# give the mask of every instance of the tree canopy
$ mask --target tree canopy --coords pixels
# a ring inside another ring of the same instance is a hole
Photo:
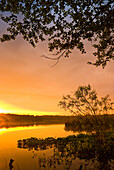
[[[72,96],[70,95],[63,96],[63,97],[62,101],[59,102],[59,106],[64,109],[67,110],[68,110],[72,113],[78,115],[95,115],[108,114],[110,110],[113,110],[113,104],[114,104],[109,97],[109,95],[104,96],[106,97],[101,97],[101,99],[99,99],[95,90],[92,90],[91,86],[89,85],[85,86],[79,86],[77,90],[76,90]]]
[[[48,43],[50,51],[56,50],[56,58],[51,58],[58,61],[62,56],[69,57],[70,53],[75,47],[79,49],[82,53],[85,53],[84,40],[92,42],[92,46],[97,50],[93,54],[96,58],[95,63],[87,62],[96,66],[100,66],[100,65],[104,68],[109,61],[114,60],[113,51],[113,37],[114,19],[113,0],[37,0],[0,0],[0,19],[6,23],[7,23],[7,32],[1,36],[0,41],[2,42],[16,39],[17,35],[22,35],[23,39],[27,41],[34,47],[39,41],[43,41],[48,38],[49,43]]]
[[[93,132],[99,133],[100,131],[104,131],[104,130],[106,126],[107,120],[105,120],[105,116],[102,117],[101,115],[105,114],[103,115],[109,114],[110,110],[113,110],[113,104],[114,104],[109,97],[109,95],[104,96],[106,97],[101,97],[101,99],[99,99],[97,94],[95,90],[92,90],[91,86],[89,85],[85,86],[79,86],[77,90],[75,91],[73,95],[69,95],[63,96],[62,100],[59,102],[59,106],[64,109],[67,110],[76,115],[79,115],[79,119],[77,120],[81,119],[82,125],[85,125],[85,130],[92,132],[95,131]],[[80,121],[75,121],[75,126],[79,125],[79,128],[81,128],[80,123]],[[83,120],[84,118],[84,122]],[[81,115],[83,116],[80,116]],[[73,127],[73,124],[72,125]]]

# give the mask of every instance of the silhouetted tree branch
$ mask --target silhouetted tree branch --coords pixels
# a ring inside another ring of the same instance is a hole
[[[88,124],[92,124],[91,129],[97,132],[99,132],[101,127],[101,123],[98,115],[107,114],[108,114],[110,110],[113,110],[113,104],[114,104],[109,97],[109,95],[104,96],[106,97],[101,97],[101,99],[98,99],[98,97],[96,91],[92,89],[90,85],[86,86],[79,86],[79,87],[74,93],[72,96],[70,95],[63,96],[62,100],[59,102],[59,106],[64,109],[67,110],[76,115],[84,115],[87,120]],[[93,122],[90,122],[91,121]]]
[[[40,41],[45,41],[45,37],[48,37],[49,45],[49,51],[57,50],[57,55],[59,56],[55,59],[57,63],[62,56],[69,57],[69,55],[74,48],[78,48],[82,54],[86,53],[84,45],[84,40],[91,41],[89,42],[94,42],[93,47],[97,50],[93,54],[96,58],[95,63],[87,62],[96,66],[100,66],[100,65],[104,68],[109,61],[114,60],[113,51],[114,50],[113,45],[113,41],[114,19],[113,0],[73,0],[75,1],[69,0],[38,0],[40,1],[34,0],[19,0],[15,1],[9,0],[1,0],[0,4],[0,8],[1,14],[0,16],[1,20],[7,23],[7,33],[2,35],[0,39],[1,42],[12,40],[15,40],[18,35],[20,35],[34,47]]]

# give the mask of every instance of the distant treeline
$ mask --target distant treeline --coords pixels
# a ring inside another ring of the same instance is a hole
[[[68,131],[72,131],[76,132],[79,131],[77,132],[87,131],[85,132],[95,131],[96,129],[97,128],[102,131],[109,130],[114,130],[114,114],[105,114],[103,115],[90,115],[82,116],[82,115],[71,117],[70,118],[66,120],[65,125],[65,130]]]
[[[99,128],[104,128],[102,129],[108,130],[109,129],[114,130],[114,114],[106,115],[98,115],[94,117],[89,115],[89,117],[85,116],[68,116],[50,115],[37,116],[31,115],[26,115],[8,114],[0,114],[0,128],[6,127],[5,128],[20,126],[27,126],[42,125],[59,124],[65,124],[65,129],[66,131],[70,131],[70,130],[75,132],[78,131],[88,131],[93,129],[94,132],[94,127],[96,123]]]
[[[1,113],[0,116],[0,128],[7,127],[5,128],[11,127],[22,126],[26,126],[41,125],[56,124],[65,124],[65,123],[67,120],[72,118],[74,116],[62,116],[54,115],[56,116],[50,115],[37,116],[31,115],[25,115],[9,114],[5,114]]]

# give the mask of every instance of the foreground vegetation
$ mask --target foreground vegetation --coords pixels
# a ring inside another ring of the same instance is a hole
[[[105,137],[104,139],[104,135],[97,139],[95,134],[89,135],[80,134],[76,136],[74,135],[62,138],[47,138],[43,139],[31,138],[20,140],[18,140],[18,148],[22,148],[30,150],[36,150],[36,151],[40,150],[44,150],[48,149],[53,148],[53,154],[50,156],[46,157],[46,155],[41,156],[38,158],[39,162],[39,167],[43,167],[47,168],[47,169],[51,167],[55,168],[60,166],[62,165],[64,170],[65,169],[70,169],[71,166],[73,166],[73,161],[76,161],[77,156],[80,160],[85,160],[80,164],[80,168],[88,169],[90,165],[90,163],[94,170],[95,169],[100,170],[100,169],[104,169],[108,170],[113,168],[114,152],[113,142],[114,140],[114,134],[113,132],[107,133],[105,133]]]

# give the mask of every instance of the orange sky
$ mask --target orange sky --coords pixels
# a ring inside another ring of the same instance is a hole
[[[92,55],[92,48],[91,44],[86,43],[87,54],[82,55],[78,49],[74,50],[69,58],[62,58],[59,62],[55,67],[49,67],[54,63],[45,59],[40,56],[43,54],[52,56],[48,51],[47,43],[46,42],[38,44],[35,49],[29,44],[23,40],[19,36],[16,41],[12,41],[3,43],[0,43],[0,112],[8,112],[26,114],[30,113],[31,114],[67,114],[57,106],[62,97],[62,95],[69,94],[77,89],[78,86],[83,85],[91,84],[92,87],[97,90],[99,96],[104,96],[107,94],[111,95],[112,100],[114,100],[114,62],[109,63],[105,69],[103,69],[100,67],[95,67],[87,64],[87,61],[94,61],[94,57]]]

